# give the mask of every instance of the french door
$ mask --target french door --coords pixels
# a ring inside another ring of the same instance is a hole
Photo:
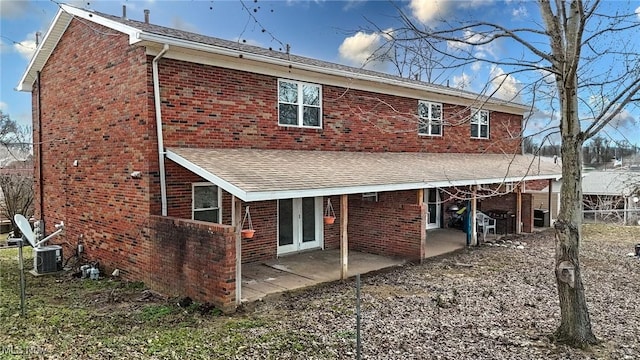
[[[277,254],[280,255],[310,249],[322,247],[323,232],[322,211],[322,197],[308,197],[306,198],[299,198],[278,200],[278,245]]]
[[[434,188],[425,189],[425,201],[428,207],[427,222],[427,229],[440,228],[441,226],[440,222],[442,205],[438,189]]]

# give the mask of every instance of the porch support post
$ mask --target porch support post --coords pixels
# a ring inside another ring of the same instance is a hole
[[[477,206],[477,199],[476,194],[477,190],[477,186],[473,184],[472,188],[471,207],[470,215],[469,213],[470,219],[469,217],[471,236],[471,245],[479,245],[477,230],[476,218]]]
[[[420,205],[421,214],[420,231],[421,236],[420,243],[420,257],[421,263],[426,257],[426,242],[427,234],[426,230],[427,222],[427,218],[428,216],[425,210],[424,199],[424,189],[417,189],[417,204]]]
[[[521,185],[519,184],[516,188],[516,234],[520,234],[522,231],[522,196]]]
[[[341,279],[343,280],[347,279],[348,275],[348,234],[347,230],[348,226],[348,195],[341,195],[340,210],[340,242],[341,264]]]
[[[241,255],[241,245],[242,237],[241,239],[242,213],[242,201],[236,197],[232,195],[232,223],[234,227],[235,233],[236,270],[236,285],[235,293],[236,301],[235,300],[236,306],[241,305],[242,287],[242,281],[241,262],[242,264]]]
[[[549,179],[548,182],[549,191],[548,192],[548,202],[549,220],[549,224],[551,227],[553,217],[552,206],[552,198],[553,190],[552,186],[553,182],[553,179]]]

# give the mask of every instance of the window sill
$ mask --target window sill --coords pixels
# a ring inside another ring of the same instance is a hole
[[[324,129],[321,127],[307,126],[291,125],[279,124],[277,125],[281,128],[292,129],[305,129],[320,130]]]

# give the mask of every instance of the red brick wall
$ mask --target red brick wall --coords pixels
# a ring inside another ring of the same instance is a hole
[[[509,193],[504,195],[483,199],[479,204],[479,210],[486,212],[492,210],[510,211],[514,216],[516,213],[517,197],[517,193]],[[523,226],[522,231],[527,233],[532,232],[533,226],[533,198],[532,194],[522,193],[522,211],[521,218]]]
[[[334,224],[324,224],[324,243],[325,249],[340,249],[340,234],[341,202],[341,196],[332,196],[330,197],[325,197],[323,200],[323,211],[326,211],[327,203],[327,199],[330,199],[336,218]]]
[[[151,206],[150,186],[154,187],[157,180],[157,160],[154,122],[148,106],[147,79],[147,57],[143,48],[128,45],[127,35],[110,35],[115,32],[95,24],[90,26],[73,19],[41,73],[42,153],[36,160],[35,168],[39,169],[38,161],[42,161],[44,185],[36,181],[36,191],[44,190],[44,214],[40,214],[40,202],[37,193],[35,207],[38,211],[37,217],[44,217],[47,233],[52,233],[54,223],[65,221],[66,233],[52,242],[66,244],[65,257],[71,255],[79,242],[83,243],[87,258],[97,260],[108,269],[120,268],[124,277],[139,278],[148,270],[148,250],[141,240]],[[37,107],[34,107],[34,139],[39,139],[37,119]],[[143,177],[134,180],[129,174],[134,171],[142,171]]]
[[[463,107],[445,104],[444,113],[447,123],[442,137],[419,136],[417,132],[417,100],[332,86],[323,86],[323,129],[304,129],[278,126],[277,107],[277,78],[273,77],[168,59],[162,59],[160,63],[160,77],[165,143],[167,147],[195,147],[242,148],[363,151],[460,152],[515,153],[520,151],[519,139],[509,139],[509,134],[518,134],[521,127],[521,116],[492,112],[490,116],[491,140],[470,139],[470,125],[464,120],[471,112]]]
[[[236,271],[235,260],[235,237],[234,228],[229,226],[189,220],[155,216],[151,216],[149,226],[151,259],[147,274],[142,278],[150,286],[166,294],[177,296],[187,296],[199,301],[212,303],[225,311],[229,311],[235,308]]]
[[[416,191],[402,191],[379,193],[379,202],[364,201],[360,194],[349,196],[349,209],[348,240],[350,249],[359,251],[388,256],[396,256],[414,260],[420,260],[422,256],[424,236],[426,229],[426,205],[417,205]]]
[[[542,190],[547,187],[550,186],[550,180],[533,180],[531,181],[526,181],[524,187],[525,191],[536,190]]]

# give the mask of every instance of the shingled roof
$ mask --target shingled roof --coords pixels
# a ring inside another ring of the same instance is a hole
[[[185,148],[171,148],[166,150],[168,158],[245,201],[251,201],[313,196],[326,196],[342,194],[420,189],[426,188],[491,184],[529,180],[559,178],[561,171],[560,164],[544,161],[537,157],[530,155],[437,153],[379,153],[332,151],[303,151],[281,150]]]

